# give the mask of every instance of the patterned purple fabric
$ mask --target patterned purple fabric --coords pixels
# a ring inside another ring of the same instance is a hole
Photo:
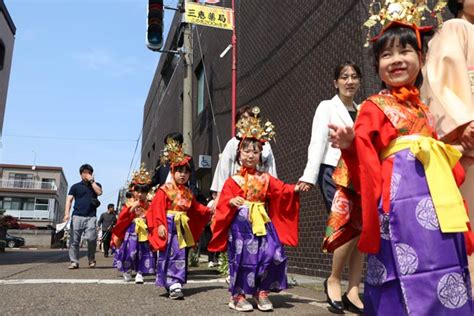
[[[174,215],[167,215],[168,231],[168,243],[165,251],[160,251],[158,256],[156,284],[159,287],[164,287],[168,290],[171,285],[178,283],[182,285],[186,284],[187,280],[187,248],[180,249],[178,241],[176,227],[174,221]]]
[[[375,255],[369,255],[366,280],[364,291],[365,315],[473,315],[470,281],[463,233],[441,233],[438,221],[427,184],[423,166],[408,149],[395,154],[390,193],[390,212],[385,214],[379,204],[379,216],[382,240],[380,252]]]
[[[127,230],[125,237],[119,249],[115,251],[113,266],[121,272],[126,272],[131,270],[145,274],[152,274],[155,272],[154,268],[155,264],[153,254],[149,246],[148,242],[138,242],[137,234],[135,232],[135,223],[132,223]]]
[[[229,233],[228,254],[229,263],[230,283],[229,290],[233,296],[239,294],[256,294],[259,290],[278,292],[287,288],[287,259],[274,226],[271,222],[266,224],[267,235],[258,237],[253,234],[251,224],[248,219],[248,206],[242,206],[233,220]]]

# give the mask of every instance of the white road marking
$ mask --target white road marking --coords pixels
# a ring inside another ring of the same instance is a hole
[[[133,281],[129,282],[119,279],[12,279],[10,280],[0,280],[0,285],[17,285],[40,284],[135,284]],[[219,279],[199,280],[188,280],[188,284],[196,284],[219,283],[226,283],[225,278],[217,278]],[[146,282],[143,284],[155,284],[154,280],[153,282]]]

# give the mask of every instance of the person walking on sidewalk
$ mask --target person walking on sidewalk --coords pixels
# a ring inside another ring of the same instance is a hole
[[[114,204],[110,203],[107,207],[107,212],[101,214],[97,226],[102,229],[102,242],[104,253],[104,257],[108,258],[111,238],[111,231],[117,220],[114,207]]]
[[[82,234],[85,233],[85,238],[88,243],[88,253],[89,267],[94,268],[96,264],[95,257],[97,235],[96,226],[96,217],[97,207],[101,204],[97,198],[102,194],[102,186],[96,182],[93,176],[93,167],[88,164],[84,164],[79,169],[81,181],[75,184],[71,187],[66,200],[65,212],[64,217],[64,221],[69,221],[70,217],[70,211],[73,200],[74,204],[71,221],[71,238],[69,250],[69,255],[71,263],[68,268],[71,269],[79,269],[79,246]]]

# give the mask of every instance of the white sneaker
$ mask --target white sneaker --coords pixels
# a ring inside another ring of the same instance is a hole
[[[208,266],[208,268],[213,268],[217,265],[212,261],[209,261]]]
[[[126,272],[123,273],[123,278],[125,282],[130,282],[132,278],[130,271]]]
[[[142,284],[144,283],[144,279],[141,273],[137,273],[135,277],[135,283],[138,284]]]

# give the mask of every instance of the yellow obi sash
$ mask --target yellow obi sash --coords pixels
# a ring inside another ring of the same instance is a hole
[[[453,147],[430,137],[413,135],[396,138],[381,152],[380,158],[384,159],[400,151],[408,148],[423,165],[428,186],[438,219],[442,233],[464,232],[467,231],[467,223],[469,219],[466,212],[462,197],[452,174],[452,169],[461,157],[461,153]]]
[[[245,203],[249,209],[249,220],[252,225],[252,232],[257,236],[266,236],[266,231],[265,224],[270,222],[270,218],[269,218],[265,208],[265,202],[255,202],[245,201]]]
[[[190,247],[196,245],[188,223],[190,219],[185,212],[176,211],[172,210],[168,210],[166,214],[174,215],[174,221],[177,233],[178,241],[180,250],[181,249],[186,247]]]
[[[148,234],[147,227],[146,223],[144,219],[140,217],[138,217],[134,219],[135,225],[135,233],[137,234],[139,243],[140,242],[143,242],[148,240]]]

